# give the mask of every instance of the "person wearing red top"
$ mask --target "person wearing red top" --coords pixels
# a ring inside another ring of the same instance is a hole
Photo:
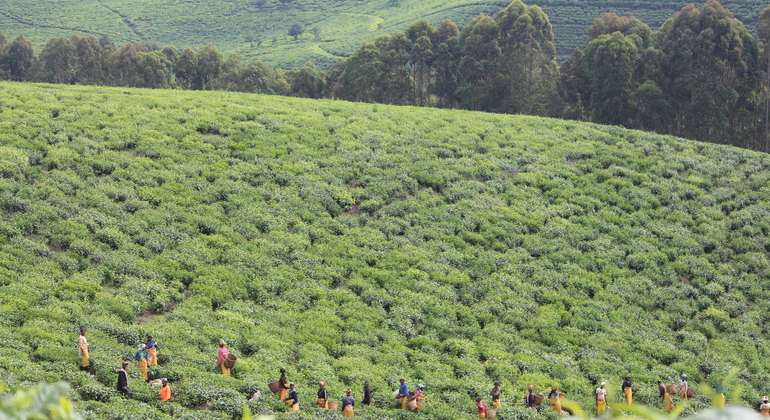
[[[481,397],[477,397],[476,400],[479,417],[481,419],[485,419],[486,417],[486,413],[487,407],[485,403],[484,404]]]

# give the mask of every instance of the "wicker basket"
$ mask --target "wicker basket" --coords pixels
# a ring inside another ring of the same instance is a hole
[[[236,363],[237,359],[237,356],[228,353],[225,357],[225,358],[223,363],[226,368],[230,369],[234,367]]]
[[[270,384],[269,382],[268,387],[272,393],[276,393],[280,392],[281,388],[281,384],[280,381],[276,381],[271,383]]]
[[[666,391],[670,394],[675,394],[676,392],[676,385],[673,384],[671,385],[666,386]]]
[[[695,392],[693,388],[688,388],[686,394],[688,398],[693,398],[695,396]]]
[[[336,402],[330,401],[328,402],[327,403],[328,409],[336,411],[338,408],[338,403]]]
[[[540,405],[544,402],[545,398],[545,396],[541,394],[537,393],[535,395],[535,399],[534,401],[535,405],[539,406]]]
[[[495,419],[496,417],[496,410],[487,408],[485,411],[485,419]]]

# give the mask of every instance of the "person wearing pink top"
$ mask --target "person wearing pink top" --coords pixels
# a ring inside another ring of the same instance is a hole
[[[223,375],[227,376],[231,376],[230,373],[230,369],[226,367],[224,363],[225,357],[229,353],[225,346],[226,346],[226,342],[222,339],[219,344],[220,348],[218,355],[218,363],[221,369]]]

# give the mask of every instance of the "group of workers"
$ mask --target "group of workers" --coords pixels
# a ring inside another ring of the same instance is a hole
[[[402,409],[412,411],[416,413],[424,407],[425,397],[423,393],[425,386],[421,384],[417,385],[417,390],[413,392],[409,392],[409,388],[404,378],[399,378],[400,385],[396,395]],[[299,411],[299,398],[294,383],[289,382],[286,378],[286,370],[282,368],[280,371],[280,376],[277,382],[279,389],[278,398],[286,404],[293,411]],[[338,407],[335,402],[330,401],[325,381],[318,382],[317,400],[316,404],[319,409],[335,409]],[[345,389],[345,396],[341,402],[341,412],[344,417],[354,418],[355,414],[354,410],[355,400],[352,395],[352,389]],[[373,391],[368,382],[364,382],[361,403],[367,406],[371,406]]]
[[[134,356],[144,381],[149,382],[148,367],[158,365],[157,352],[159,347],[152,334],[147,334],[145,343],[140,344]],[[78,354],[81,359],[80,370],[89,370],[91,366],[89,351],[89,345],[86,336],[87,328],[80,328],[80,335],[78,341]],[[118,373],[117,390],[127,398],[131,397],[128,385],[128,375],[126,369],[130,362],[124,360]],[[163,402],[170,400],[172,392],[165,377],[160,380],[161,389],[158,394]]]
[[[159,347],[152,334],[147,334],[145,343],[140,344],[134,356],[143,379],[149,383],[148,367],[158,365],[157,351]],[[400,378],[398,391],[395,395],[402,409],[418,412],[423,408],[425,400],[423,384],[417,385],[416,391],[411,392],[404,378]],[[672,411],[675,406],[669,389],[674,388],[685,401],[694,395],[688,384],[686,374],[682,374],[678,384],[667,387],[659,380],[659,396],[666,411]],[[293,411],[299,410],[299,398],[294,384],[287,381],[285,369],[280,369],[279,388],[279,398]],[[81,328],[78,343],[78,354],[81,359],[81,369],[88,370],[91,366],[85,327]],[[561,402],[564,396],[555,385],[548,395],[549,405],[552,410],[565,415],[570,413],[562,408]],[[606,383],[602,382],[595,391],[596,399],[596,412],[600,415],[607,410],[607,396]],[[130,362],[124,360],[118,374],[117,388],[126,398],[130,396],[126,368]],[[322,409],[328,409],[337,405],[329,401],[326,385],[323,381],[318,383],[317,406]],[[230,370],[225,363],[228,353],[225,340],[220,340],[217,363],[223,375],[230,376]],[[346,417],[354,417],[355,400],[352,396],[352,391],[348,388],[342,401],[342,414]],[[543,401],[543,396],[535,393],[535,387],[530,384],[524,403],[527,408],[533,409]],[[626,376],[621,387],[627,403],[631,404],[633,400],[633,386],[630,376]],[[502,393],[499,382],[495,382],[490,394],[492,407],[501,407],[500,397]],[[715,387],[716,398],[714,405],[721,408],[725,405],[724,386],[720,381]],[[159,395],[163,401],[169,401],[172,392],[165,377],[160,380],[161,389]],[[364,382],[362,401],[364,405],[371,405],[373,392],[368,382]],[[475,399],[480,418],[486,418],[487,406],[480,397]],[[770,418],[770,403],[765,396],[759,410],[763,416]]]
[[[666,386],[659,379],[658,384],[664,410],[671,412],[675,406],[669,390],[673,388],[683,400],[687,400],[695,395],[693,390],[688,386],[686,374],[682,374],[677,385]],[[564,415],[571,414],[562,408],[562,402],[564,394],[559,392],[558,387],[554,386],[547,396],[551,410]],[[606,383],[602,382],[595,392],[597,416],[603,414],[608,407]],[[528,395],[524,399],[524,406],[530,409],[534,409],[545,399],[542,395],[535,393],[534,385],[528,385]],[[630,376],[626,376],[621,386],[627,405],[632,404],[634,391]],[[714,407],[725,407],[725,388],[721,381],[715,385],[715,399],[713,403]],[[501,407],[500,400],[501,391],[499,382],[496,382],[490,393],[492,405],[496,407]],[[488,406],[483,402],[481,397],[477,397],[476,401],[479,418],[487,418]],[[763,416],[770,418],[770,402],[766,396],[760,406],[760,411]]]

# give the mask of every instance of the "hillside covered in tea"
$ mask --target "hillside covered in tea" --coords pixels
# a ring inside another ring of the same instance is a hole
[[[317,381],[325,381],[334,401],[350,387],[358,400],[364,381],[370,382],[377,400],[391,400],[399,378],[426,385],[427,405],[419,416],[380,402],[356,412],[361,419],[458,419],[476,412],[472,397],[487,397],[494,381],[501,382],[504,405],[497,418],[550,418],[554,413],[526,411],[519,404],[529,383],[545,394],[554,385],[585,407],[593,407],[593,388],[605,381],[616,392],[625,374],[634,378],[637,402],[658,405],[657,379],[673,384],[685,372],[700,396],[735,367],[738,375],[725,383],[729,392],[743,390],[733,403],[752,405],[767,393],[770,365],[768,270],[770,190],[770,159],[766,154],[606,126],[541,118],[232,93],[2,83],[0,87],[0,332],[5,349],[0,356],[0,379],[10,391],[41,382],[69,381],[78,412],[88,419],[238,419],[247,403],[253,413],[287,410],[266,388],[284,367],[297,387],[302,408],[314,406]],[[130,360],[146,333],[153,333],[160,346],[160,366],[151,368],[150,379],[169,378],[176,400],[163,404],[133,365],[128,368],[132,400],[122,400],[115,388],[120,360]],[[239,358],[230,378],[222,376],[214,363],[222,338]],[[78,370],[77,342],[79,327],[87,328],[94,374]],[[340,418],[339,413],[302,410],[292,418]],[[690,411],[709,405],[708,398],[696,397]],[[264,397],[246,402],[258,390]],[[613,393],[610,408],[621,398]]]
[[[312,61],[320,68],[328,69],[340,58],[350,56],[361,44],[372,41],[381,35],[402,31],[414,22],[424,18],[436,25],[447,18],[463,26],[480,14],[494,15],[509,4],[510,0],[237,0],[226,1],[196,0],[191,1],[81,0],[58,0],[55,5],[45,0],[18,0],[0,3],[0,28],[10,37],[23,35],[32,40],[38,52],[54,37],[70,38],[73,34],[101,36],[106,35],[118,48],[128,42],[158,46],[175,45],[180,51],[188,47],[198,50],[210,43],[226,53],[237,53],[250,60],[257,59],[288,70]],[[593,21],[607,13],[636,17],[655,29],[691,2],[666,0],[631,1],[607,0],[537,0],[526,3],[540,6],[549,15],[554,28],[556,46],[563,57],[569,55],[576,46],[585,49],[588,40],[587,32]],[[760,0],[726,0],[723,5],[753,29],[767,3]],[[697,1],[695,5],[702,6],[706,1]]]

